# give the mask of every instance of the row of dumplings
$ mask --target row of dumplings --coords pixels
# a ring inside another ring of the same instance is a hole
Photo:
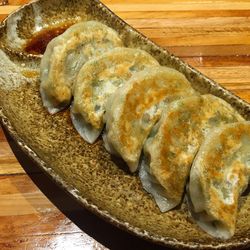
[[[165,212],[180,204],[186,192],[191,213],[200,227],[212,236],[227,239],[234,235],[236,219],[239,198],[248,185],[250,174],[250,122],[245,121],[228,103],[221,99],[212,95],[201,95],[194,90],[189,82],[183,74],[171,68],[161,66],[152,56],[143,50],[123,47],[123,43],[116,32],[105,25],[95,21],[88,21],[73,25],[66,32],[52,40],[48,45],[41,62],[41,80],[40,91],[44,105],[51,115],[69,106],[73,125],[82,137],[89,143],[94,143],[103,131],[103,138],[105,147],[110,153],[121,157],[127,164],[131,172],[139,171],[139,176],[145,190],[153,196],[161,211]]]

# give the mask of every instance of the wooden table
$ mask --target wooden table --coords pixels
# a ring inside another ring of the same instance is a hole
[[[111,9],[130,24],[160,45],[167,48],[172,52],[208,76],[229,89],[250,103],[250,0],[220,0],[215,1],[189,0],[103,0]],[[17,161],[8,144],[2,130],[0,130],[0,249],[105,249],[100,243],[86,234],[53,205],[32,181]],[[0,7],[0,21],[10,13],[28,0],[9,0],[10,5]]]

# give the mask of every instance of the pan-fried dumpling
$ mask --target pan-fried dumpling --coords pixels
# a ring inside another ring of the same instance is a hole
[[[41,61],[41,80],[40,91],[44,105],[52,115],[69,105],[72,95],[72,86],[78,72],[84,63],[94,56],[98,56],[107,51],[115,47],[124,46],[118,35],[114,30],[101,23],[94,21],[88,21],[75,24],[68,29],[61,35],[53,39],[48,45]]]
[[[196,154],[204,138],[209,130],[217,127],[223,124],[235,122],[244,120],[228,103],[221,99],[212,95],[205,95],[201,96],[195,96],[176,101],[170,104],[167,109],[163,114],[159,122],[152,131],[144,146],[144,156],[141,165],[139,175],[143,186],[145,190],[152,194],[155,199],[157,204],[162,212],[168,211],[176,206],[181,202],[187,178],[189,175],[191,165]]]
[[[202,229],[211,235],[219,238],[228,239],[234,235],[236,218],[238,206],[238,201],[240,196],[246,188],[248,184],[250,176],[250,122],[240,122],[222,126],[207,135],[198,152],[193,163],[190,174],[190,178],[188,187],[190,207],[194,218]]]
[[[127,48],[117,48],[104,54],[98,58],[95,58],[86,63],[81,69],[78,75],[74,90],[74,101],[71,108],[71,115],[72,121],[76,129],[83,138],[90,143],[93,143],[99,136],[104,126],[103,117],[105,110],[104,106],[109,96],[116,91],[118,87],[122,86],[134,73],[142,70],[148,67],[159,65],[157,61],[150,55],[143,50]]]
[[[129,167],[131,172],[135,172],[137,169],[139,160],[144,142],[145,141],[153,126],[160,117],[163,106],[167,103],[178,98],[195,94],[195,92],[188,81],[183,74],[173,69],[165,67],[153,67],[155,68],[148,69],[135,75],[129,82],[118,90],[110,100],[107,105],[106,122],[106,130],[104,136],[105,148],[111,153],[116,154],[122,157]]]

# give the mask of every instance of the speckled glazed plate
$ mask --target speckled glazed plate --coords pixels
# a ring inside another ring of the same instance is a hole
[[[68,25],[82,20],[93,19],[100,21],[115,29],[120,35],[126,46],[144,49],[153,55],[160,63],[174,68],[185,74],[192,84],[194,88],[202,93],[211,93],[220,97],[227,101],[247,119],[250,120],[250,105],[220,86],[163,49],[153,43],[124,22],[97,0],[76,0],[72,1],[64,0],[41,0],[25,6],[8,17],[2,24],[0,28],[0,41],[2,50],[0,52],[0,116],[2,124],[26,153],[37,162],[39,166],[61,185],[84,206],[114,224],[146,239],[168,246],[182,248],[214,249],[250,247],[250,196],[242,197],[237,222],[237,229],[234,237],[226,241],[219,240],[211,237],[199,229],[190,217],[185,201],[179,208],[167,213],[161,213],[150,196],[143,190],[137,175],[132,175],[126,172],[119,163],[113,161],[110,156],[104,149],[101,139],[93,145],[86,144],[72,127],[68,110],[52,116],[43,108],[38,90],[39,82],[39,69],[40,57],[25,52],[24,46],[36,33],[44,29],[56,26]]]

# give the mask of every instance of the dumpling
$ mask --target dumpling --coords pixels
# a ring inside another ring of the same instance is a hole
[[[162,212],[167,211],[175,207],[181,202],[187,179],[189,175],[191,165],[196,154],[203,140],[210,129],[215,128],[223,124],[236,122],[244,120],[228,103],[221,99],[212,95],[204,95],[202,96],[195,96],[176,101],[170,104],[163,114],[159,122],[152,131],[144,146],[144,156],[140,168],[139,175],[143,186],[145,190],[152,194],[155,199],[157,204]]]
[[[117,48],[104,54],[98,58],[95,58],[86,63],[81,69],[78,75],[74,90],[74,101],[71,108],[71,115],[72,121],[76,129],[83,138],[90,143],[93,143],[99,136],[104,126],[103,117],[105,110],[105,103],[109,96],[116,91],[118,87],[122,86],[135,72],[141,71],[146,68],[159,65],[157,61],[151,55],[140,49],[122,48]]]
[[[212,131],[207,135],[196,156],[191,169],[188,187],[190,206],[192,210],[192,215],[202,229],[211,235],[218,238],[227,239],[234,235],[238,204],[239,197],[247,187],[250,177],[250,122],[240,122],[222,126]]]
[[[84,63],[94,56],[98,56],[107,51],[117,47],[123,46],[123,44],[117,33],[112,29],[101,23],[94,21],[88,21],[75,24],[68,29],[61,35],[53,39],[48,45],[41,61],[40,73],[41,77],[40,91],[42,98],[43,104],[52,115],[69,105],[72,95],[72,86],[78,72]]]
[[[140,156],[143,145],[154,124],[156,123],[160,116],[163,106],[167,103],[178,98],[196,94],[188,81],[183,74],[173,69],[165,67],[153,67],[137,74],[125,85],[118,90],[110,100],[107,105],[107,112],[105,116],[106,124],[106,130],[104,134],[104,140],[106,149],[111,153],[121,156],[128,166],[131,172],[135,172],[137,169]]]

